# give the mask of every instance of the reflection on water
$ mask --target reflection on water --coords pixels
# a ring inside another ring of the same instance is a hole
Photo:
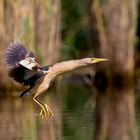
[[[5,97],[4,99],[1,99],[0,104],[0,123],[1,121],[0,138],[1,140],[8,139],[8,140],[15,139],[28,139],[35,138],[35,137],[36,131],[35,133],[36,124],[34,123],[35,117],[33,111],[33,107],[30,101],[30,99],[25,100],[27,101],[21,100],[20,100],[16,98]]]
[[[62,109],[61,111],[53,104],[53,109],[52,109],[55,115],[56,119],[52,119],[48,121],[44,120],[41,120],[38,116],[39,109],[33,102],[31,97],[17,98],[6,97],[0,99],[0,140],[56,140],[91,140],[93,139],[94,131],[94,126],[95,117],[94,106],[93,104],[91,90],[85,87],[78,87],[73,85],[69,85],[71,90],[65,89],[63,90],[62,97],[63,98]],[[138,133],[140,136],[140,91],[137,91],[136,96],[136,122],[138,129]],[[58,114],[61,112],[61,115],[62,119],[58,118]],[[61,132],[57,133],[60,128]],[[62,122],[61,124],[60,119]]]
[[[78,86],[73,84],[69,84],[68,89],[63,90],[63,111],[63,140],[91,140],[93,137],[93,128],[94,112],[94,107],[92,103],[92,96],[91,91],[89,88],[81,86]],[[61,86],[64,87],[66,86]]]
[[[84,112],[80,109],[82,113],[79,112],[79,113],[69,111],[65,111],[63,116],[64,118],[64,133],[63,140],[87,140],[85,139],[89,140],[92,139],[93,135],[93,112],[88,110],[89,111],[84,111]]]
[[[135,106],[136,110],[136,123],[138,132],[138,136],[140,140],[140,89],[139,91],[135,91],[135,96],[136,102]]]

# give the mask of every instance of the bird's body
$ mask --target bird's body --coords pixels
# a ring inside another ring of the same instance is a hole
[[[51,82],[59,75],[66,72],[74,70],[74,69],[82,67],[91,65],[91,64],[103,61],[105,61],[108,59],[96,58],[87,58],[76,60],[72,60],[60,62],[53,65],[43,66],[43,67],[35,61],[35,58],[33,53],[26,50],[24,46],[21,42],[17,41],[10,44],[6,52],[6,60],[7,66],[9,70],[8,73],[9,77],[13,78],[16,81],[20,83],[22,83],[26,86],[30,86],[26,91],[22,92],[20,96],[22,96],[29,92],[34,96],[33,99],[42,109],[40,113],[41,118],[42,117],[46,117],[47,116],[47,112],[49,117],[53,116],[53,115],[50,108],[45,104],[41,103],[37,98],[40,94],[44,93],[49,87]]]

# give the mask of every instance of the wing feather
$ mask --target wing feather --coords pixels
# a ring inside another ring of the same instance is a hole
[[[21,60],[25,58],[28,53],[24,46],[21,42],[17,41],[18,42],[14,42],[10,44],[6,52],[5,57],[5,58],[8,68],[12,68],[16,67],[18,61],[19,62]]]
[[[7,50],[5,55],[5,59],[8,69],[8,76],[12,78],[17,82],[22,83],[24,83],[24,85],[31,85],[33,83],[33,79],[34,81],[38,78],[44,74],[39,70],[40,65],[34,61],[34,56],[33,52],[28,52],[22,43],[18,41],[14,42],[12,42],[9,46]],[[34,68],[35,66],[35,70]]]

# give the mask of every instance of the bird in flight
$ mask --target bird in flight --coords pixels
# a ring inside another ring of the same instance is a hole
[[[99,62],[105,61],[108,59],[98,58],[86,58],[74,60],[65,61],[57,63],[52,65],[42,66],[35,61],[35,56],[33,52],[29,51],[27,51],[24,45],[19,41],[15,41],[11,43],[10,44],[6,51],[5,55],[5,59],[8,69],[8,76],[13,79],[17,82],[29,87],[29,88],[20,94],[20,97],[28,93],[32,93],[30,94],[33,95],[33,99],[41,108],[40,114],[39,114],[41,118],[48,118],[53,117],[53,114],[50,108],[47,104],[43,103],[42,102],[38,100],[38,96],[46,91],[49,87],[51,82],[59,75],[73,70],[77,68],[91,65]]]

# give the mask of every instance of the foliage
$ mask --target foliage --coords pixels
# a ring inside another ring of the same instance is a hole
[[[74,0],[68,0],[70,1],[64,0],[62,0],[62,57],[66,59],[75,58],[82,56],[82,57],[86,55],[87,51],[90,47],[89,42],[89,36],[90,32],[88,22],[87,8],[83,0],[79,2],[78,0],[72,1]]]

